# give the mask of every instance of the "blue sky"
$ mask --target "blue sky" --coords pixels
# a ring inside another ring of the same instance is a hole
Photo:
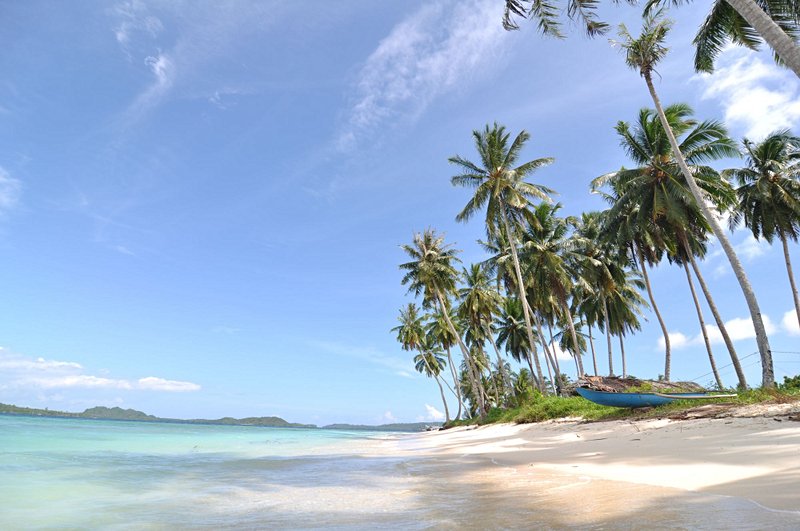
[[[0,56],[0,270],[4,295],[0,318],[0,402],[73,411],[96,405],[131,407],[162,416],[187,417],[278,415],[292,421],[318,423],[434,420],[442,409],[435,383],[418,375],[390,331],[407,297],[397,267],[413,231],[435,226],[462,250],[465,263],[484,258],[474,241],[484,233],[479,220],[458,225],[453,218],[467,200],[467,190],[451,188],[449,155],[475,158],[470,132],[494,120],[532,135],[523,157],[553,156],[557,160],[533,179],[557,190],[566,214],[603,207],[588,191],[589,180],[627,163],[611,128],[651,103],[644,84],[603,37],[590,41],[573,27],[568,40],[542,39],[528,25],[510,34],[500,27],[502,1],[490,0],[379,2],[353,0],[339,3],[249,2],[16,2],[0,7],[4,50]],[[665,103],[688,102],[699,117],[725,120],[733,136],[758,138],[778,127],[798,127],[798,79],[773,65],[769,55],[728,49],[713,77],[693,74],[690,41],[707,7],[702,1],[671,13],[677,21],[657,87]],[[793,307],[779,247],[764,246],[738,230],[733,236],[769,322],[773,350],[797,352],[798,326],[785,314]],[[682,271],[664,264],[652,273],[655,293],[674,338],[674,376],[709,383],[708,363]],[[756,350],[740,290],[714,246],[703,266],[742,357]],[[664,370],[657,323],[650,314],[642,332],[626,343],[630,373],[652,378]],[[604,8],[605,19],[639,30],[636,8]],[[800,373],[800,354],[776,354],[776,375]],[[758,383],[757,356],[744,360],[752,383]],[[720,366],[729,363],[722,343],[713,345]],[[725,369],[723,379],[734,385],[733,371]]]

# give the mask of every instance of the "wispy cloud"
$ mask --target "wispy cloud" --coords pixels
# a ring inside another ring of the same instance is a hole
[[[337,342],[323,341],[308,341],[309,346],[335,355],[353,358],[375,365],[380,366],[391,371],[396,375],[407,378],[414,378],[412,365],[410,361],[403,360],[387,355],[372,347],[368,346],[361,346],[349,345]]]
[[[42,358],[32,358],[10,352],[0,347],[0,388],[33,388],[46,390],[59,389],[107,389],[176,392],[197,391],[201,389],[200,385],[191,382],[171,380],[151,376],[133,380],[121,379],[87,374],[83,366],[79,363],[71,361],[49,360]]]
[[[796,128],[800,121],[800,89],[797,78],[788,70],[777,66],[763,54],[756,54],[740,47],[730,46],[720,55],[717,68],[713,74],[701,74],[696,77],[704,88],[703,98],[718,101],[724,110],[726,123],[734,130],[754,140],[761,139],[774,130],[784,128]]]
[[[421,422],[430,421],[441,421],[445,419],[445,414],[429,404],[424,405],[426,412],[426,414],[417,417],[417,421]]]
[[[358,74],[354,97],[336,143],[340,150],[347,151],[356,147],[360,140],[382,127],[400,121],[415,120],[437,98],[491,75],[502,63],[502,50],[505,46],[504,31],[499,23],[493,24],[486,21],[500,21],[502,5],[494,0],[451,1],[447,0],[427,3],[395,27],[368,58]]]
[[[4,168],[0,167],[0,217],[4,215],[15,207],[18,203],[21,192],[22,186],[21,182],[17,179],[13,178]]]
[[[797,312],[793,309],[788,311],[783,315],[781,323],[782,329],[791,335],[796,336],[800,336],[800,325],[798,322]]]

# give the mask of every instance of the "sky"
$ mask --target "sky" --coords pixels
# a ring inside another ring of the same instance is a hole
[[[565,215],[606,207],[598,196],[588,193],[591,179],[628,163],[612,128],[620,120],[633,121],[641,107],[652,106],[645,85],[606,38],[587,39],[576,25],[566,21],[567,40],[542,38],[528,22],[517,33],[502,30],[500,0],[439,0],[394,2],[126,1],[35,1],[0,4],[0,286],[0,402],[76,412],[97,405],[133,408],[164,417],[205,418],[278,415],[290,421],[319,424],[346,422],[374,424],[441,420],[443,408],[436,383],[414,372],[411,354],[400,349],[393,332],[399,308],[413,299],[400,284],[401,244],[411,242],[413,232],[436,227],[460,250],[465,265],[485,258],[475,241],[485,233],[479,218],[461,225],[454,220],[470,193],[450,186],[450,155],[477,159],[470,132],[494,122],[532,134],[521,158],[555,157],[531,179],[556,190]],[[693,73],[691,40],[709,5],[698,1],[669,14],[676,22],[655,84],[664,103],[688,102],[698,118],[724,120],[733,138],[759,139],[776,128],[799,128],[800,84],[790,71],[774,66],[770,54],[727,48],[712,76]],[[780,245],[770,246],[737,229],[731,237],[751,279],[768,323],[777,379],[800,372],[799,335]],[[683,271],[665,263],[650,272],[654,291],[673,339],[673,379],[713,380]],[[702,266],[753,385],[760,382],[760,367],[745,301],[718,245],[712,245]],[[648,311],[642,332],[626,341],[629,374],[648,378],[663,374],[663,340],[655,317]],[[640,25],[636,7],[607,5],[600,15],[614,26],[624,21],[635,35]],[[720,367],[730,363],[718,331],[711,326],[714,353]],[[608,370],[603,339],[597,341],[601,372]],[[736,384],[731,367],[721,370],[725,384]],[[720,161],[719,168],[740,166],[741,160]],[[791,244],[792,259],[800,263],[796,244]]]

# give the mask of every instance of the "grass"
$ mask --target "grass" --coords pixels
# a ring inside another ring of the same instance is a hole
[[[689,400],[679,400],[662,406],[640,410],[602,406],[589,401],[581,397],[536,396],[517,407],[505,409],[493,407],[485,417],[450,422],[447,427],[504,423],[534,423],[554,419],[574,417],[592,421],[628,419],[656,418],[708,404],[726,404],[745,405],[761,403],[784,403],[800,401],[800,389],[759,389],[740,391],[735,398],[726,398],[714,400],[705,400],[701,403]]]

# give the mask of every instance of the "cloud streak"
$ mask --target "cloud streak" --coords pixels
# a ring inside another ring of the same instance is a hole
[[[371,347],[365,347],[342,344],[342,343],[326,341],[309,341],[307,345],[319,350],[340,356],[344,356],[361,360],[387,369],[399,376],[407,378],[414,378],[411,362],[398,359],[387,355]]]
[[[735,318],[725,322],[725,327],[732,341],[737,341],[755,339],[755,331],[752,322],[750,318]],[[681,332],[669,332],[671,347],[677,350],[690,347],[704,345],[704,339],[702,333],[699,333],[695,336],[688,336]],[[724,343],[723,337],[718,327],[707,323],[705,326],[711,344],[720,344]],[[762,316],[767,334],[772,334],[779,330],[766,314],[762,314]],[[662,351],[665,347],[664,337],[658,337],[658,349]],[[786,321],[786,317],[784,316],[784,325]]]
[[[21,192],[22,186],[20,181],[12,177],[4,168],[0,167],[0,218],[17,206]]]
[[[346,122],[337,139],[337,147],[344,152],[354,149],[360,141],[380,128],[396,121],[414,120],[422,114],[435,99],[482,78],[488,77],[497,68],[505,41],[504,31],[499,23],[490,24],[486,21],[500,20],[502,4],[489,0],[441,1],[428,3],[397,25],[368,58],[358,74],[355,86],[355,95],[347,113]]]

